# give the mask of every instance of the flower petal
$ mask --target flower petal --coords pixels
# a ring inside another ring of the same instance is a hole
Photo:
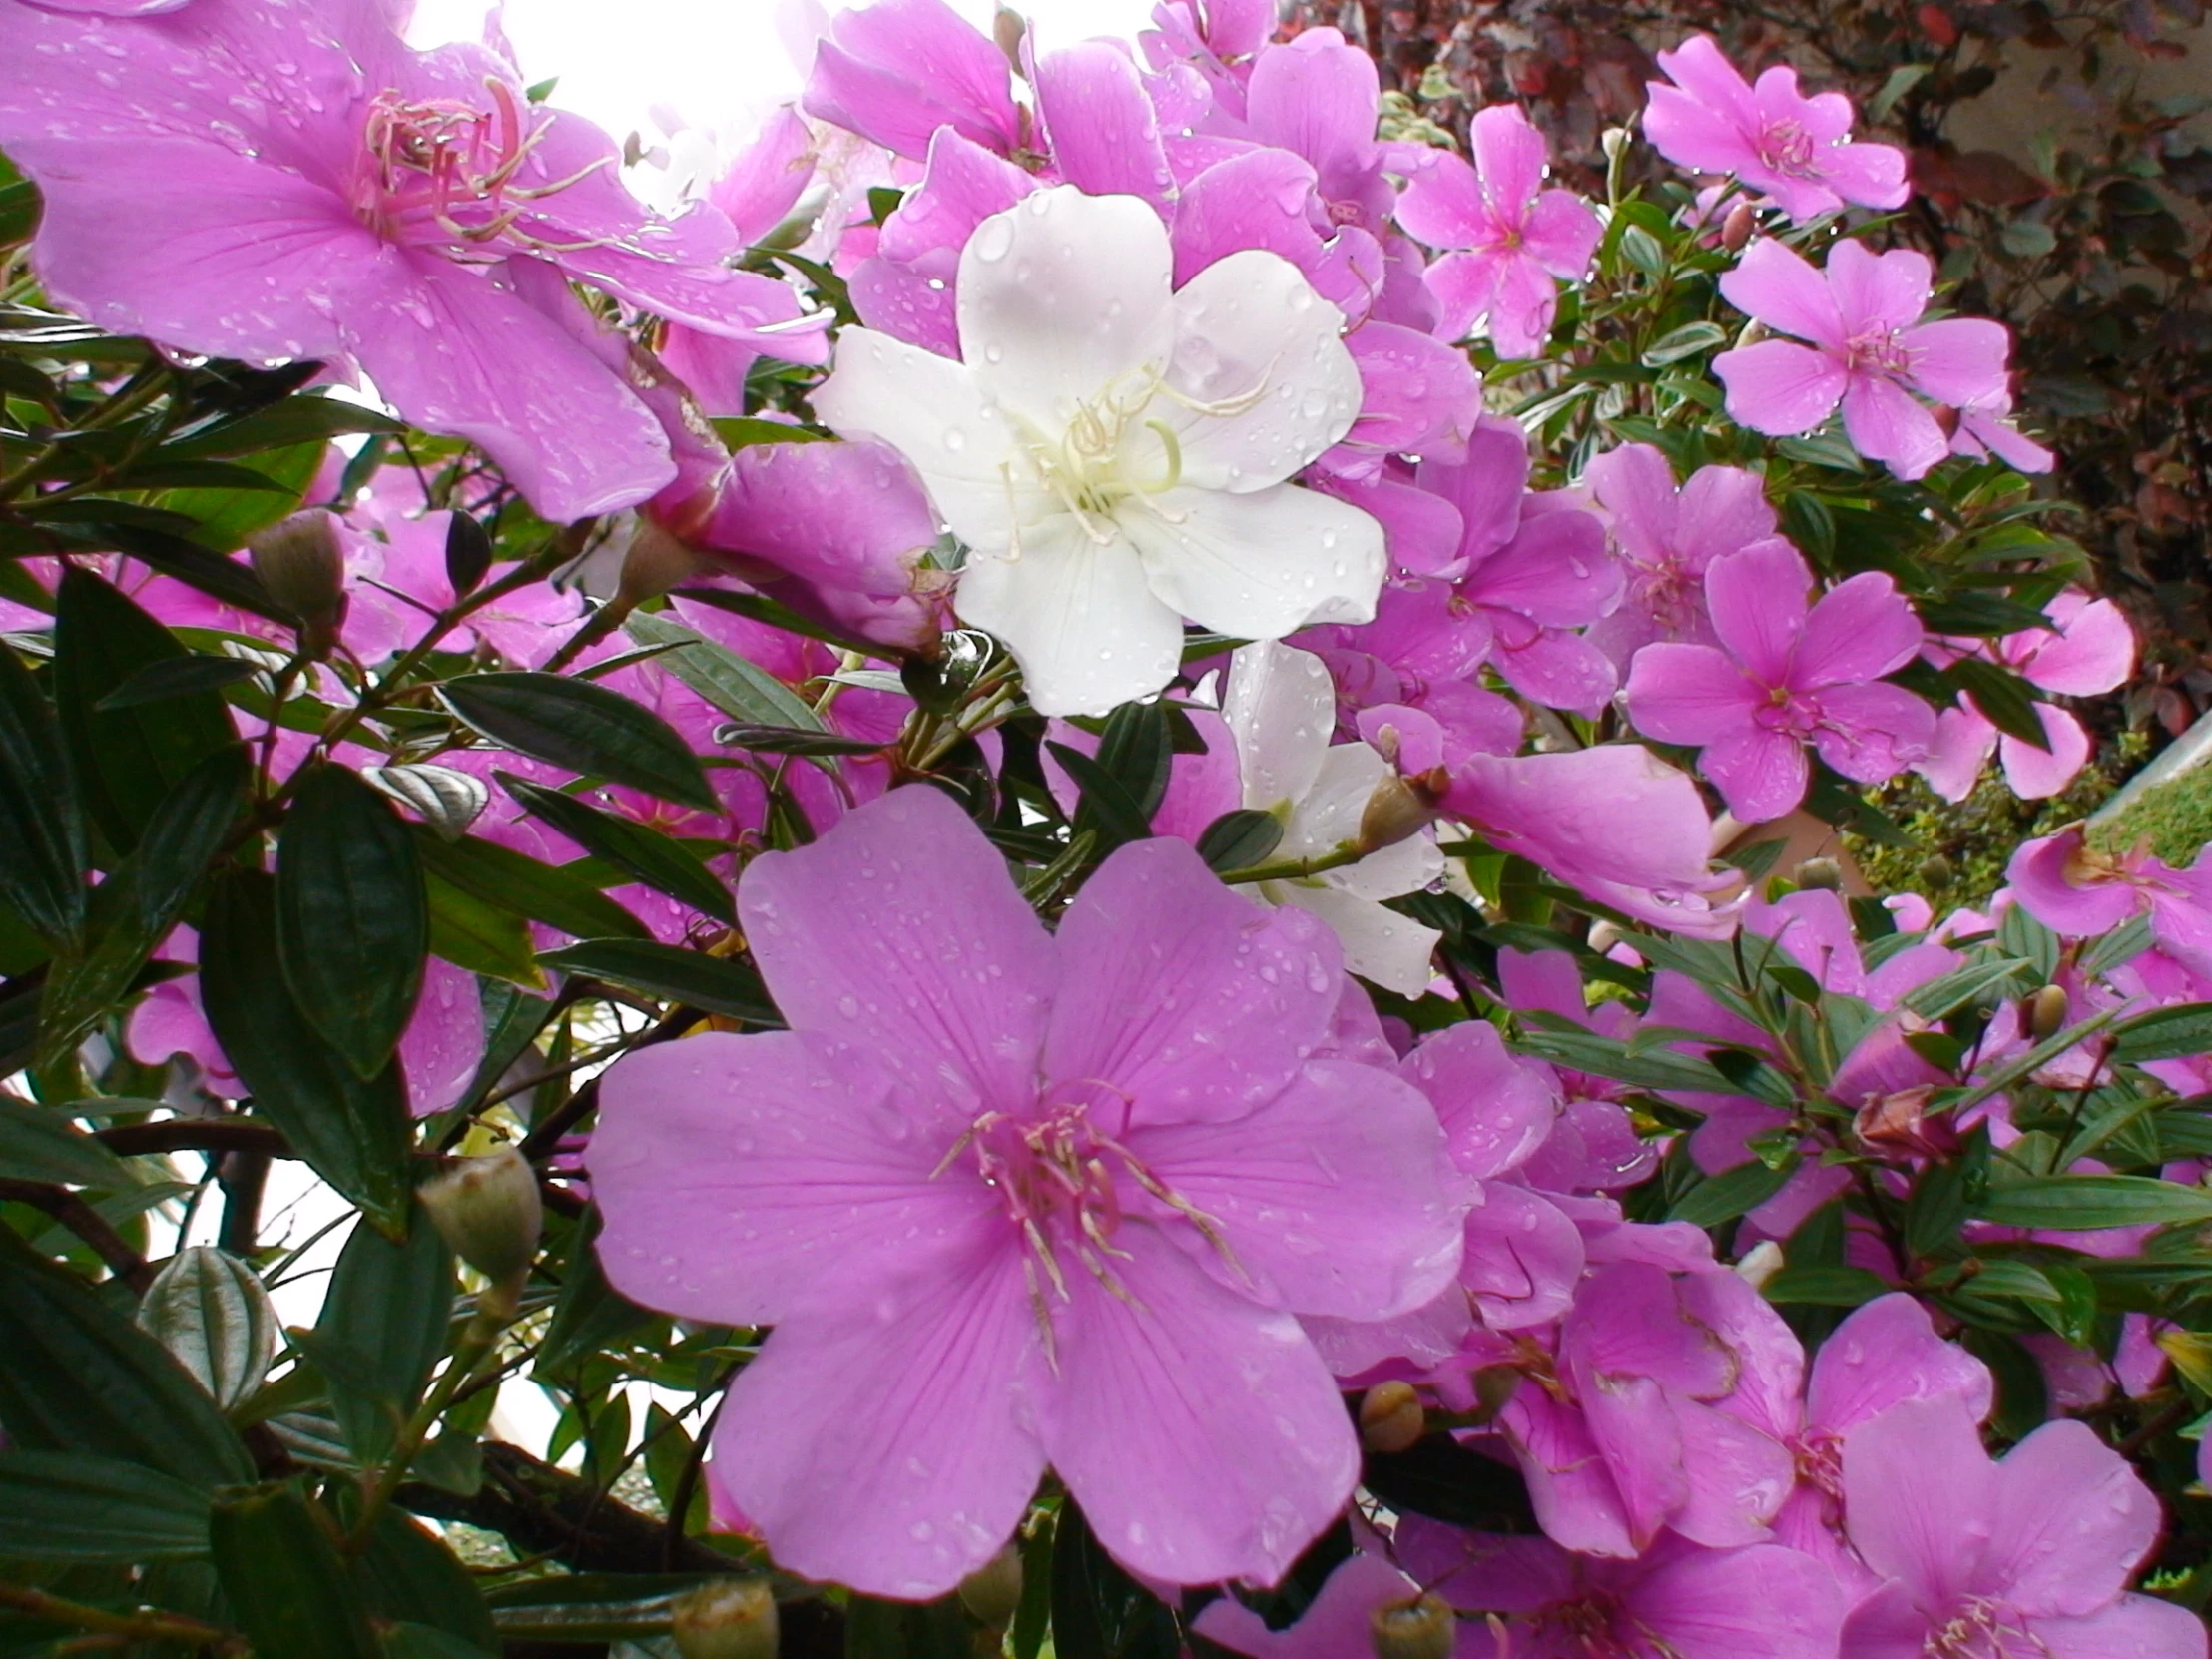
[[[1140,553],[1151,591],[1179,614],[1217,632],[1252,640],[1275,640],[1317,622],[1371,621],[1386,565],[1381,524],[1357,507],[1310,489],[1284,484],[1241,496],[1181,486],[1120,510],[1116,520]]]
[[[2007,1454],[1997,1469],[1995,1528],[1983,1556],[1984,1591],[2001,1586],[2006,1600],[2029,1614],[2086,1615],[2113,1601],[2157,1540],[2164,1521],[2159,1501],[2126,1460],[2083,1422],[2062,1419],[2037,1429]]]
[[[1845,431],[1854,447],[1864,456],[1888,462],[1900,478],[1918,479],[1949,453],[1949,441],[1932,413],[1896,381],[1872,375],[1852,375],[1842,398]]]
[[[1825,273],[1848,335],[1909,329],[1921,319],[1931,296],[1934,272],[1928,257],[1913,249],[1893,249],[1878,254],[1856,240],[1844,237],[1831,248]],[[1975,326],[2004,334],[2000,324],[1979,323]]]
[[[1981,1445],[1974,1419],[1964,1402],[1948,1394],[1902,1401],[1854,1430],[1845,1440],[1842,1454],[1848,1530],[1851,1541],[1875,1572],[1904,1582],[1917,1606],[1931,1613],[1945,1612],[1965,1594],[1983,1587],[1972,1578],[1980,1540],[1989,1538],[1999,1523],[2000,1491],[1996,1468]]]
[[[1731,813],[1746,823],[1764,823],[1785,816],[1803,800],[1811,778],[1803,747],[1791,736],[1753,728],[1721,739],[1708,746],[1699,758],[1699,769],[1719,790]]]
[[[1839,307],[1839,296],[1817,269],[1781,242],[1762,237],[1750,243],[1735,268],[1722,275],[1719,283],[1723,296],[1732,304],[1771,327],[1813,343],[1825,352],[1842,356],[1852,331]],[[1741,353],[1724,353],[1721,361]]]
[[[1631,717],[1639,731],[1662,742],[1701,745],[1712,743],[1746,729],[1760,700],[1760,690],[1726,654],[1709,646],[1662,642],[1644,647],[1633,660],[1625,693]]]
[[[1851,577],[1823,595],[1806,618],[1796,653],[1791,683],[1799,687],[1817,687],[1875,680],[1900,668],[1918,654],[1926,637],[1917,616],[1889,574],[1870,571]]]
[[[1755,682],[1770,688],[1795,683],[1794,660],[1808,615],[1807,595],[1813,580],[1803,558],[1785,542],[1758,545],[1714,562],[1706,572],[1705,588],[1715,633]]]
[[[1838,358],[1827,352],[1785,340],[1771,339],[1716,355],[1712,367],[1727,388],[1726,407],[1732,419],[1767,435],[1795,435],[1815,429],[1833,412],[1852,381]]]

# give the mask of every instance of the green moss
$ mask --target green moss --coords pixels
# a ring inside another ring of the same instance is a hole
[[[1956,805],[1943,801],[1913,775],[1870,792],[1869,799],[1904,831],[1911,845],[1893,846],[1847,832],[1842,838],[1873,888],[1881,893],[1923,892],[1940,909],[1950,905],[1980,906],[2002,885],[2005,867],[2018,844],[2085,819],[2113,795],[2141,765],[2149,744],[2142,735],[2129,733],[2103,746],[2063,794],[2044,801],[2022,801],[2011,794],[1998,770],[1992,766],[1971,794]]]
[[[2146,791],[2111,819],[2091,827],[2087,838],[2092,846],[2109,853],[2123,853],[2147,838],[2155,855],[2176,868],[2190,865],[2212,838],[2212,766],[2201,766]]]

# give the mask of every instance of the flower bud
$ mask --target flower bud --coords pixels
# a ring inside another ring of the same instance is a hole
[[[1017,75],[1025,75],[1025,68],[1022,58],[1022,46],[1028,24],[1022,15],[1001,4],[994,13],[991,32],[994,42]]]
[[[1389,1604],[1375,1609],[1371,1615],[1372,1650],[1378,1659],[1449,1659],[1456,1644],[1456,1620],[1449,1605],[1433,1593],[1424,1593],[1413,1600]]]
[[[1001,1630],[1010,1623],[1020,1602],[1023,1585],[1022,1561],[1018,1549],[1010,1545],[960,1582],[957,1592],[962,1604],[979,1623],[993,1630]]]
[[[417,1188],[417,1196],[438,1233],[461,1260],[490,1280],[500,1303],[510,1310],[537,1250],[542,1224],[542,1206],[535,1171],[517,1148],[509,1146],[485,1156],[461,1159]]]
[[[1838,862],[1832,858],[1817,856],[1802,861],[1793,872],[1793,882],[1800,890],[1817,890],[1840,891],[1843,885],[1843,872]]]
[[[1475,1423],[1489,1422],[1515,1394],[1523,1380],[1523,1374],[1516,1366],[1501,1365],[1480,1368],[1471,1375],[1476,1399]]]
[[[344,560],[333,515],[320,509],[309,509],[292,515],[246,538],[252,567],[274,597],[300,619],[301,648],[316,658],[327,654],[345,615]]]
[[[625,551],[613,603],[627,611],[646,600],[657,598],[690,579],[702,569],[705,562],[672,533],[649,518],[640,518]]]
[[[1590,927],[1586,941],[1593,952],[1603,955],[1609,952],[1621,942],[1622,935],[1617,925],[1607,920],[1599,920]]]
[[[1364,808],[1356,842],[1363,854],[1378,851],[1409,838],[1425,828],[1434,816],[1434,799],[1412,781],[1393,773],[1383,778],[1374,790]]]
[[[1919,866],[1918,874],[1922,883],[1931,890],[1938,890],[1950,886],[1956,877],[1955,867],[1949,858],[1939,853],[1935,853],[1924,859]]]
[[[2047,1040],[2065,1025],[2068,1013],[2068,995],[2062,986],[2046,983],[2028,998],[2027,1023],[2031,1033],[2037,1041]]]
[[[1786,1265],[1784,1253],[1773,1240],[1764,1240],[1756,1245],[1737,1262],[1734,1270],[1737,1276],[1756,1289],[1761,1289]]]
[[[780,1643],[779,1613],[767,1578],[729,1578],[710,1579],[677,1597],[671,1606],[672,1632],[677,1649],[684,1659],[775,1659]]]
[[[1609,165],[1617,164],[1625,154],[1634,137],[1626,126],[1615,126],[1604,129],[1600,136],[1601,150]]]
[[[1750,202],[1738,202],[1725,217],[1721,229],[1720,238],[1723,248],[1730,252],[1740,252],[1749,242],[1755,229],[1756,211]]]
[[[1403,1381],[1387,1381],[1367,1390],[1358,1408],[1358,1423],[1361,1440],[1368,1450],[1384,1454],[1405,1451],[1421,1437],[1425,1427],[1425,1411],[1413,1387]]]

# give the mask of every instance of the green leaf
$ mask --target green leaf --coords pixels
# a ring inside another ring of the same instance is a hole
[[[121,1190],[140,1185],[123,1163],[100,1142],[76,1128],[63,1113],[26,1105],[6,1095],[0,1095],[0,1173],[13,1178]]]
[[[846,1610],[845,1647],[846,1659],[971,1659],[976,1649],[970,1622],[955,1594],[927,1603],[898,1602],[853,1595]]]
[[[60,725],[33,676],[12,650],[0,645],[0,895],[32,928],[58,948],[73,948],[81,941],[88,901],[87,869],[89,857],[83,815],[63,744]]]
[[[393,1231],[405,1215],[408,1196],[406,1161],[412,1136],[402,1078],[396,1062],[364,1081],[300,1013],[279,965],[274,881],[259,871],[231,870],[219,877],[210,895],[201,941],[201,993],[209,1024],[262,1111],[316,1173],[367,1212],[378,1227]]]
[[[456,596],[466,596],[481,582],[489,570],[494,551],[490,537],[483,524],[467,511],[454,510],[449,517],[444,548],[444,563],[449,585]]]
[[[422,874],[409,830],[383,796],[342,765],[316,764],[300,780],[279,838],[276,888],[278,936],[283,975],[303,1016],[364,1080],[387,1068],[420,994],[429,923]]]
[[[264,1283],[251,1266],[214,1247],[192,1246],[181,1251],[161,1270],[140,1304],[136,1322],[165,1346],[226,1412],[260,1388],[276,1351],[279,1321]]]
[[[153,662],[130,678],[126,683],[100,700],[95,709],[104,712],[125,709],[239,683],[262,671],[259,665],[241,659],[195,655]]]
[[[2212,1001],[2167,1006],[2122,1022],[2113,1028],[2117,1043],[2111,1058],[2118,1063],[2132,1064],[2212,1054]]]
[[[1632,1054],[1625,1043],[1586,1032],[1531,1028],[1523,1033],[1519,1046],[1529,1052],[1580,1071],[1651,1089],[1730,1095],[1736,1092],[1728,1078],[1709,1061],[1659,1048]]]
[[[210,1548],[221,1584],[235,1618],[251,1641],[255,1659],[380,1659],[380,1648],[370,1628],[367,1612],[338,1553],[327,1517],[291,1481],[229,1492],[217,1501],[209,1525]]]
[[[735,923],[735,906],[727,888],[690,849],[655,829],[595,809],[563,793],[498,772],[498,781],[523,808],[597,856],[635,876],[639,880],[727,923]]]
[[[534,956],[535,944],[526,918],[518,912],[487,901],[431,873],[425,873],[425,884],[429,907],[429,949],[433,955],[475,974],[505,981],[541,994],[545,983]]]
[[[2043,1230],[2075,1232],[2212,1221],[2212,1191],[2147,1177],[2083,1174],[2027,1178],[1991,1188],[1978,1210],[1981,1218],[1993,1224]]]
[[[231,743],[208,755],[169,792],[154,814],[134,857],[131,875],[138,911],[138,925],[152,950],[166,936],[249,805],[246,794],[252,775],[251,758],[244,744]]]
[[[1107,717],[1094,758],[1101,769],[1116,780],[1147,825],[1164,800],[1169,785],[1173,755],[1173,736],[1165,703],[1122,704]]]
[[[748,724],[816,731],[825,729],[812,707],[772,674],[726,648],[664,616],[634,612],[625,629],[641,645],[670,647],[660,661],[673,675],[734,720]]]
[[[515,1642],[538,1640],[554,1643],[602,1643],[666,1635],[670,1631],[673,1599],[704,1581],[700,1574],[582,1573],[549,1576],[506,1583],[488,1594],[495,1624],[502,1637]]]
[[[1907,1008],[1926,1019],[1938,1020],[1982,1000],[1994,1001],[2033,982],[2034,970],[2030,964],[2012,958],[1972,964],[1940,976],[1913,990],[1903,999]]]
[[[2039,695],[2024,678],[1978,657],[1961,656],[1945,672],[1948,679],[1971,698],[1978,710],[2004,733],[2047,753],[2050,745],[2038,712]]]
[[[133,1462],[88,1453],[0,1448],[0,1556],[42,1562],[106,1563],[124,1565],[199,1558],[208,1552],[209,1497],[205,1490]]]
[[[390,1452],[396,1428],[419,1400],[435,1362],[446,1351],[455,1293],[453,1256],[418,1208],[404,1242],[396,1243],[373,1229],[356,1226],[341,1253],[315,1327],[317,1336],[344,1344],[366,1362],[367,1370],[331,1378],[330,1398],[347,1445],[363,1463],[381,1460]]]
[[[1273,815],[1257,809],[1238,809],[1222,814],[1206,827],[1197,843],[1197,849],[1208,866],[1217,872],[1254,867],[1264,862],[1280,843],[1285,826]]]
[[[62,576],[56,611],[54,679],[62,734],[75,777],[96,822],[118,849],[131,850],[168,794],[208,756],[236,742],[224,700],[210,688],[124,709],[102,710],[101,701],[155,663],[188,658],[190,654],[169,630],[106,582],[74,566]]]
[[[1672,329],[1655,340],[1643,351],[1641,360],[1647,367],[1662,367],[1724,344],[1729,340],[1728,330],[1713,321],[1697,320]]]
[[[362,779],[389,797],[419,814],[441,840],[458,840],[489,803],[489,791],[482,781],[467,773],[428,763],[361,768]]]
[[[540,955],[539,961],[564,973],[587,975],[620,984],[658,998],[767,1027],[781,1027],[782,1022],[758,973],[743,963],[645,939],[589,939]]]
[[[1737,1218],[1778,1194],[1795,1172],[1798,1161],[1794,1155],[1774,1169],[1755,1159],[1698,1183],[1669,1209],[1668,1220],[1686,1222],[1702,1228],[1712,1228]]]
[[[847,737],[825,731],[739,722],[718,727],[714,735],[717,742],[757,753],[790,755],[813,758],[877,754],[889,747],[881,740]]]
[[[1871,126],[1884,122],[1901,99],[1933,71],[1935,66],[1930,64],[1908,63],[1893,69],[1866,108],[1866,122]]]
[[[354,1581],[371,1616],[460,1644],[457,1652],[496,1655],[501,1649],[490,1611],[470,1574],[447,1545],[414,1518],[389,1507],[378,1518],[354,1567]]]
[[[1063,743],[1048,741],[1043,747],[1076,784],[1081,793],[1076,821],[1097,835],[1105,848],[1149,837],[1152,831],[1142,806],[1123,783],[1095,759]]]
[[[652,1321],[656,1316],[623,1298],[607,1281],[593,1244],[600,1224],[596,1210],[588,1213],[584,1225],[588,1232],[578,1236],[570,1255],[568,1273],[534,1365],[538,1375],[552,1379],[578,1366],[628,1333]]]
[[[1908,1255],[1921,1260],[1936,1256],[1956,1246],[1961,1229],[1985,1187],[1989,1150],[1987,1129],[1977,1126],[1970,1134],[1959,1158],[1931,1161],[1916,1180],[1903,1212],[1903,1232]]]
[[[502,746],[577,773],[593,776],[683,805],[714,812],[718,805],[696,756],[665,721],[636,702],[595,684],[548,674],[518,671],[475,675],[446,683],[438,693],[449,709],[473,729]]]
[[[116,1458],[158,1470],[195,1487],[208,1488],[253,1478],[254,1469],[243,1445],[207,1394],[164,1348],[75,1276],[41,1258],[9,1229],[0,1230],[0,1415],[13,1446]]]
[[[163,454],[180,458],[233,458],[357,433],[398,433],[406,430],[399,422],[363,405],[314,394],[296,395],[166,445]]]
[[[1800,1305],[1855,1308],[1886,1294],[1890,1288],[1880,1276],[1865,1269],[1837,1266],[1784,1267],[1767,1280],[1761,1290],[1769,1302],[1779,1305]]]
[[[1063,1502],[1056,1530],[1052,1567],[1052,1627],[1056,1659],[1176,1659],[1182,1649],[1174,1618],[1168,1608],[1113,1561],[1096,1539],[1072,1497]]]
[[[1393,1509],[1480,1531],[1496,1533],[1531,1533],[1537,1529],[1525,1484],[1514,1470],[1467,1448],[1449,1433],[1431,1431],[1402,1452],[1366,1454],[1361,1483]]]

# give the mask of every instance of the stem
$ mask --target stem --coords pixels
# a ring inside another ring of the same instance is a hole
[[[218,1166],[218,1181],[225,1193],[225,1206],[218,1242],[225,1251],[242,1258],[250,1258],[258,1247],[262,1204],[273,1156],[267,1151],[241,1150],[225,1153]]]
[[[0,1177],[0,1201],[20,1202],[39,1210],[80,1238],[120,1280],[142,1295],[152,1283],[154,1271],[142,1255],[121,1236],[108,1221],[79,1196],[57,1185]]]
[[[1247,884],[1266,881],[1295,880],[1355,863],[1368,856],[1373,849],[1347,843],[1329,852],[1308,857],[1278,860],[1220,873],[1221,880],[1228,884]]]
[[[228,1652],[238,1650],[238,1638],[229,1630],[181,1615],[157,1612],[121,1614],[66,1599],[32,1587],[0,1582],[0,1606],[37,1618],[86,1630],[134,1639],[188,1643],[201,1648],[216,1646]]]
[[[357,1555],[366,1547],[378,1518],[404,1480],[410,1466],[460,1388],[495,1352],[497,1341],[509,1321],[485,1309],[494,1291],[483,1292],[451,1360],[399,1433],[391,1453],[365,1491],[359,1515],[340,1544],[346,1555]]]

